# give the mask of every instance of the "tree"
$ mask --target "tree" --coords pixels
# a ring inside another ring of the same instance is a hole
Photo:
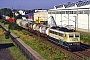
[[[3,8],[0,10],[0,14],[3,15],[9,16],[12,17],[13,15],[12,10],[9,8]]]

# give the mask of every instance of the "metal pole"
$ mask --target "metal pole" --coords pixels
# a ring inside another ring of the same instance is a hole
[[[78,28],[78,8],[76,13],[77,19],[77,30]]]
[[[89,16],[90,12],[89,13],[90,9],[89,7],[89,9],[88,13],[89,11],[88,16],[88,33],[89,31],[89,18],[90,20]]]
[[[75,32],[76,30],[76,21],[77,17],[76,16],[72,16],[75,17],[75,21],[71,20],[72,21],[75,22]],[[70,22],[70,19],[69,18],[66,19],[69,19]],[[67,18],[65,16],[63,17]],[[62,22],[61,20],[60,22]]]
[[[38,24],[39,22],[39,16],[38,18]]]
[[[61,15],[61,21],[62,21],[62,13]],[[62,26],[62,22],[61,22],[61,26]]]
[[[56,10],[55,12],[55,21],[56,19]]]
[[[75,32],[76,30],[76,15],[75,17]]]
[[[68,12],[68,26],[69,24],[69,10]]]
[[[72,22],[75,22],[75,32],[76,30],[76,21],[77,17],[76,16],[72,16],[75,17],[75,21]]]

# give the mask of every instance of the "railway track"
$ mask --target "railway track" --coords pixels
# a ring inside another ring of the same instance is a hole
[[[75,51],[71,52],[73,51],[68,51],[66,50],[61,46],[54,43],[53,43],[46,38],[41,36],[40,35],[39,33],[37,34],[30,33],[30,36],[32,36],[36,38],[37,36],[38,40],[39,40],[45,43],[46,44],[47,44],[58,50],[59,50],[65,54],[66,55],[71,57],[75,60],[86,60],[90,59],[90,46],[89,45],[81,44],[81,50],[79,51]]]
[[[52,42],[46,38],[41,36],[40,36],[39,32],[37,35],[32,33],[29,34],[35,37],[39,38],[39,40],[40,40],[46,44],[48,44],[54,48],[61,51],[62,52],[66,55],[71,57],[75,60],[86,60],[90,59],[90,46],[88,45],[82,44],[81,42],[81,45],[80,50],[76,51],[68,51],[65,49],[63,49],[65,48]]]
[[[83,50],[74,52],[73,53],[79,56],[84,60],[89,60],[90,58],[90,46],[89,45],[81,44],[81,49]]]

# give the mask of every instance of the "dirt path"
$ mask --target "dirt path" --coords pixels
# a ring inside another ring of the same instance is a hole
[[[0,45],[0,60],[14,60],[11,54],[10,53],[10,52],[7,47],[7,45],[1,44]]]

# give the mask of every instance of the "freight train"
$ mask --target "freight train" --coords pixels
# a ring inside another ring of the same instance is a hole
[[[66,28],[64,27],[55,26],[51,27],[46,25],[40,24],[38,24],[34,22],[28,20],[24,20],[18,19],[16,20],[16,24],[17,24],[21,27],[25,29],[28,29],[29,32],[34,32],[32,33],[38,34],[38,33],[42,36],[46,38],[49,38],[47,39],[59,45],[69,49],[73,49],[76,48],[76,49],[80,48],[80,33],[79,32],[75,32],[75,30]]]
[[[69,48],[72,49],[76,48],[76,49],[80,48],[80,33],[79,32],[75,32],[75,30],[71,29],[70,29],[63,27],[56,26],[50,27],[46,25],[38,24],[28,21],[25,21],[23,20],[18,22],[21,22],[17,25],[22,24],[19,26],[21,26],[26,29],[29,29],[30,32],[33,31],[33,33],[38,34],[38,33],[42,36],[49,39],[51,41],[59,45],[69,49]]]

